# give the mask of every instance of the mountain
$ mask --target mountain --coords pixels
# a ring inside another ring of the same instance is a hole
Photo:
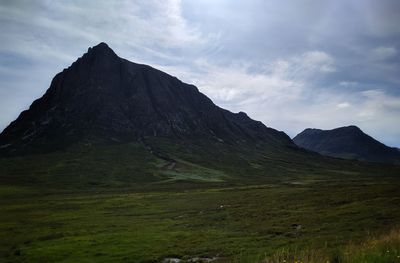
[[[305,130],[293,138],[293,140],[298,146],[311,151],[317,152],[323,155],[350,159],[354,159],[377,162],[381,162],[400,163],[400,153],[398,149],[389,147],[378,141],[366,134],[359,128],[355,126],[349,126],[347,127],[342,127],[330,130],[310,129]]]
[[[194,86],[182,82],[177,78],[149,66],[134,63],[117,56],[107,44],[101,43],[92,48],[68,68],[59,73],[53,78],[50,87],[42,97],[38,99],[0,134],[0,150],[7,153],[42,152],[62,149],[78,142],[112,141],[117,142],[132,141],[149,137],[161,137],[176,139],[203,139],[225,142],[229,144],[242,143],[264,143],[278,147],[284,147],[294,145],[286,134],[267,127],[260,122],[252,120],[243,112],[233,113],[217,106]]]
[[[396,169],[378,164],[361,165],[357,162],[330,158],[298,148],[285,133],[267,127],[259,121],[252,120],[243,112],[233,113],[217,106],[194,86],[182,82],[176,78],[149,66],[133,63],[119,57],[104,42],[92,48],[68,68],[57,74],[52,81],[49,89],[0,134],[0,184],[32,187],[76,190],[130,188],[144,191],[151,189],[187,189],[191,187],[266,184],[307,178],[311,181],[320,176],[335,178],[352,174],[398,173]]]

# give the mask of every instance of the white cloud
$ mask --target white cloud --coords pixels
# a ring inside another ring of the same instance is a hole
[[[358,83],[354,81],[340,81],[339,84],[340,86],[347,87],[354,87],[358,85]]]
[[[373,59],[378,60],[384,60],[389,59],[397,55],[397,49],[394,47],[379,47],[375,49],[374,49],[372,53]]]
[[[322,74],[330,73],[335,71],[334,59],[328,53],[321,51],[310,51],[302,54],[290,57],[286,59],[278,59],[276,60],[266,67],[267,71],[268,71],[275,75],[288,79],[302,80],[303,81],[310,78],[315,78]]]
[[[300,57],[303,61],[303,65],[304,65],[312,69],[318,69],[322,72],[332,72],[336,71],[335,67],[333,66],[334,62],[334,60],[330,55],[325,52],[319,51],[313,51],[305,53]]]
[[[279,106],[303,99],[309,91],[305,87],[310,78],[314,78],[317,75],[332,72],[334,68],[334,59],[328,54],[321,51],[312,51],[285,59],[278,59],[264,66],[261,72],[251,72],[252,63],[237,62],[226,66],[217,66],[204,59],[199,59],[194,62],[195,67],[202,68],[196,75],[191,71],[189,72],[181,67],[160,67],[173,74],[177,74],[186,81],[194,83],[204,92],[212,98],[219,104],[225,105],[233,109],[239,109],[247,105],[257,104],[259,108],[265,104]]]
[[[343,102],[338,104],[337,103],[337,108],[341,109],[345,109],[346,108],[351,107],[351,104],[347,102]]]
[[[367,91],[362,91],[361,94],[367,99],[369,108],[373,108],[377,111],[388,110],[392,110],[399,111],[400,113],[400,98],[398,97],[390,96],[382,90],[365,90]]]
[[[209,65],[207,69],[207,76],[198,80],[197,83],[204,91],[219,101],[226,102],[236,102],[238,105],[252,103],[256,100],[283,100],[288,101],[297,98],[302,90],[301,83],[297,83],[291,80],[282,78],[281,76],[273,74],[268,74],[250,73],[247,66],[234,65],[229,67],[218,67]]]
[[[82,49],[77,47],[87,47],[103,41],[108,43],[115,49],[124,51],[128,50],[134,50],[142,56],[146,53],[150,56],[165,56],[170,49],[186,49],[201,46],[207,41],[207,37],[195,28],[189,27],[182,15],[181,0],[168,0],[164,1],[152,0],[142,0],[132,1],[124,0],[114,2],[103,0],[85,2],[79,1],[57,2],[45,4],[41,2],[35,5],[25,4],[0,5],[0,16],[3,21],[3,26],[0,26],[4,40],[0,45],[0,51],[17,53],[29,58],[58,59],[71,62]],[[68,47],[64,43],[74,41],[74,45]],[[26,32],[28,26],[32,29]],[[60,48],[67,48],[61,51]]]

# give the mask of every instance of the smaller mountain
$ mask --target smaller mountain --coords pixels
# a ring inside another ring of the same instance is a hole
[[[365,161],[395,163],[400,164],[400,151],[396,148],[389,147],[369,136],[356,126],[347,126],[329,130],[312,129],[308,128],[293,138],[293,141],[300,147],[328,156],[349,159],[355,159]]]

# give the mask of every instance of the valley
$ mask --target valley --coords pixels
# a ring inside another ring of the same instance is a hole
[[[157,144],[168,151],[177,164],[169,169],[164,166],[169,163],[153,155],[144,146],[137,143],[100,146],[77,146],[62,152],[1,159],[0,254],[6,262],[44,261],[55,262],[161,262],[166,259],[177,259],[189,261],[194,258],[212,259],[216,262],[262,262],[268,258],[287,259],[318,257],[320,263],[344,255],[344,250],[350,243],[359,244],[372,237],[388,233],[399,226],[400,218],[399,167],[340,160],[313,155],[291,153],[292,162],[279,161],[279,152],[261,154],[253,149],[253,156],[244,149],[239,153],[220,145],[208,150],[224,152],[225,159],[206,158],[207,151],[198,143],[189,147],[158,140]],[[398,250],[389,259],[397,258]]]

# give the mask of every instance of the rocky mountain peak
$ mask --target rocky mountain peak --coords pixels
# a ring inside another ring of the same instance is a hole
[[[84,55],[93,56],[99,56],[118,57],[116,54],[106,43],[102,42],[97,45],[92,47],[89,47],[87,53]]]
[[[106,43],[100,43],[92,48],[69,67],[55,76],[49,88],[43,96],[37,100],[0,134],[0,145],[9,149],[41,149],[60,145],[65,146],[84,140],[93,139],[120,141],[134,140],[148,136],[159,136],[180,139],[185,138],[215,140],[234,143],[242,141],[261,142],[281,147],[293,144],[288,136],[251,119],[244,113],[234,114],[217,106],[194,86],[182,82],[176,78],[149,66],[134,63],[118,57]]]

